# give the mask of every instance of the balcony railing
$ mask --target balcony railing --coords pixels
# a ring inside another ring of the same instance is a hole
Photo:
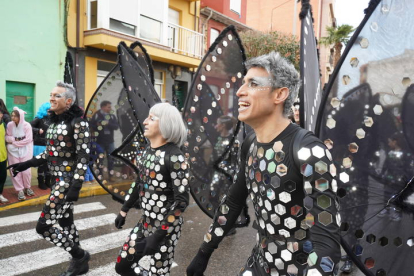
[[[194,31],[175,24],[169,23],[168,26],[168,40],[167,42],[169,47],[171,47],[172,51],[178,53],[189,56],[201,59],[203,55],[204,51],[203,46],[204,48],[204,35],[200,33]]]

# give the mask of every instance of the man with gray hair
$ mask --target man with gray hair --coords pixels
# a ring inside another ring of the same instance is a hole
[[[89,130],[87,121],[82,118],[83,110],[75,104],[76,96],[76,91],[72,85],[58,81],[56,85],[50,94],[50,125],[46,134],[46,151],[28,161],[11,165],[12,171],[14,175],[31,167],[37,167],[47,162],[51,175],[51,193],[44,206],[35,230],[47,240],[69,252],[72,257],[69,267],[62,275],[71,276],[85,274],[89,269],[88,262],[90,258],[90,254],[79,246],[79,236],[74,221],[73,215],[74,201],[77,201],[89,160]],[[54,225],[59,224],[59,228]]]
[[[187,269],[187,276],[201,276],[206,268],[210,257],[221,241],[233,227],[245,203],[247,196],[251,196],[256,216],[253,226],[257,231],[257,243],[238,275],[249,276],[280,275],[319,275],[334,275],[340,257],[339,232],[340,218],[337,210],[335,170],[330,153],[322,142],[311,133],[292,123],[288,117],[290,110],[297,95],[300,84],[299,75],[292,64],[275,52],[248,60],[246,66],[248,70],[242,85],[237,92],[239,107],[238,119],[252,127],[254,131],[247,136],[242,145],[240,155],[239,168],[233,184],[217,209],[213,221],[197,254]]]

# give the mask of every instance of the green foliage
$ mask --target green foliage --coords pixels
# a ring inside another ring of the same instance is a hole
[[[328,46],[333,44],[342,43],[346,44],[349,41],[350,35],[355,29],[350,25],[345,24],[336,27],[328,26],[326,28],[327,33],[328,31],[328,36],[324,37],[321,37],[319,41],[322,45]]]
[[[248,59],[254,57],[266,54],[272,51],[277,51],[294,65],[297,70],[299,70],[300,48],[299,42],[295,36],[291,35],[286,35],[276,31],[272,32],[247,31],[239,34],[243,45],[245,49],[246,55]]]

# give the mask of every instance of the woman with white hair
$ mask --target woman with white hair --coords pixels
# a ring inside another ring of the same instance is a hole
[[[145,127],[144,136],[150,141],[150,145],[146,148],[138,158],[139,177],[136,182],[132,183],[129,193],[125,198],[125,202],[115,222],[115,226],[119,229],[124,225],[127,213],[137,201],[144,213],[127,238],[117,259],[116,272],[121,275],[139,275],[145,271],[151,275],[170,275],[170,268],[173,262],[174,250],[180,236],[183,219],[181,215],[187,207],[189,200],[188,167],[183,154],[179,148],[186,139],[186,130],[179,111],[173,106],[168,103],[159,103],[152,107],[147,118],[143,123]],[[149,271],[138,265],[139,260],[146,255],[150,255],[150,266]]]

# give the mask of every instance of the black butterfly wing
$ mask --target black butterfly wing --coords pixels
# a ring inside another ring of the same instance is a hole
[[[412,28],[414,7],[406,1],[371,1],[365,17],[348,44],[327,86],[327,92],[324,96],[318,116],[316,131],[318,135],[332,150],[333,159],[336,167],[330,172],[337,175],[337,192],[341,205],[340,214],[342,218],[341,231],[342,245],[361,270],[367,275],[411,275],[411,260],[414,256],[412,248],[414,240],[411,229],[414,227],[413,212],[405,205],[396,204],[398,200],[410,184],[406,184],[413,174],[412,150],[408,145],[410,127],[403,112],[413,108],[407,88],[413,78],[411,61],[414,57],[414,32]]]
[[[241,84],[245,71],[244,63],[245,59],[244,51],[237,33],[234,27],[230,26],[224,30],[212,45],[202,61],[195,75],[185,104],[183,117],[188,129],[188,139],[184,145],[183,150],[190,161],[192,178],[191,179],[191,192],[195,200],[203,211],[212,218],[221,200],[226,193],[233,180],[233,176],[237,167],[237,150],[240,144],[237,136],[240,130],[241,125],[238,121],[230,131],[230,135],[223,137],[216,128],[218,119],[224,117],[235,120],[238,116],[238,105],[236,93]],[[245,217],[240,220],[246,221]]]

